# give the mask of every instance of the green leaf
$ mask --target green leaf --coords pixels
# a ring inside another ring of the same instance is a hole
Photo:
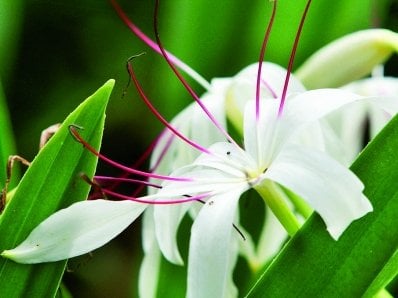
[[[295,297],[352,297],[371,297],[379,292],[397,273],[397,264],[398,232],[397,226],[398,202],[398,141],[396,137],[398,133],[398,116],[396,116],[374,140],[367,147],[352,166],[351,168],[365,184],[365,193],[373,205],[374,211],[351,224],[338,241],[334,241],[328,234],[324,224],[318,214],[314,214],[306,223],[302,229],[291,239],[283,250],[265,271],[249,293],[247,297],[290,297],[293,293]]]
[[[83,136],[94,148],[99,148],[101,140],[105,117],[104,113],[115,81],[110,80],[69,115],[59,130],[40,152],[34,160],[19,184],[16,192],[0,218],[0,251],[14,247],[27,237],[33,228],[54,212],[75,202],[86,199],[90,186],[80,178],[79,173],[83,172],[89,176],[93,176],[98,159],[70,136],[68,125],[74,124],[84,127]],[[7,259],[0,258],[0,283],[1,295],[5,297],[49,297],[54,296],[57,290],[66,265],[66,261],[33,265],[24,265],[15,263]]]
[[[15,154],[15,149],[14,140],[7,108],[6,102],[1,83],[0,84],[0,143],[0,191],[4,186],[6,179],[6,170],[8,157],[13,154]]]

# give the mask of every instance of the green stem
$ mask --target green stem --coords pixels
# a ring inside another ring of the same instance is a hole
[[[306,219],[308,219],[311,214],[312,214],[313,210],[302,198],[288,189],[283,187],[282,188],[283,190],[289,199],[293,204],[298,213],[299,213]]]
[[[290,236],[293,236],[300,228],[300,224],[295,216],[289,207],[283,199],[283,195],[278,187],[274,182],[269,180],[266,180],[260,184],[255,186],[254,189],[258,192],[265,202],[287,231]]]

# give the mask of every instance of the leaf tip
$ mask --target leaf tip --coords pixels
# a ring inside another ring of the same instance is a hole
[[[103,88],[109,89],[111,90],[113,89],[115,84],[115,80],[114,79],[110,79],[106,81],[102,87]]]

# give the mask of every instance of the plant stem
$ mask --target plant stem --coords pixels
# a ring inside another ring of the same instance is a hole
[[[293,236],[300,228],[300,224],[295,216],[289,207],[283,199],[283,195],[278,187],[274,182],[269,180],[265,180],[264,182],[260,184],[255,186],[254,188],[260,195],[268,206],[279,220],[284,227],[287,231],[290,236]]]

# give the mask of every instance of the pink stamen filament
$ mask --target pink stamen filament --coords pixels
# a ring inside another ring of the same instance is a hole
[[[121,194],[106,189],[102,189],[103,193],[122,200],[128,200],[140,203],[156,205],[166,205],[177,204],[195,201],[201,200],[210,196],[210,193],[201,194],[199,195],[189,196],[181,195],[185,198],[181,199],[175,200],[166,200],[168,201],[160,200],[149,200],[137,198]]]
[[[160,153],[158,158],[156,159],[155,163],[151,166],[150,171],[152,172],[156,171],[159,166],[161,162],[164,158],[167,152],[170,147],[175,136],[174,134],[170,134],[170,136],[167,140],[166,144],[165,145],[162,149]],[[142,184],[133,192],[132,196],[138,196],[144,188],[144,184]],[[157,140],[158,140],[167,133],[168,130],[166,129],[158,136]]]
[[[262,67],[262,63],[264,60],[266,46],[268,42],[270,35],[276,12],[277,6],[277,0],[273,0],[273,7],[272,14],[265,33],[262,45],[258,62],[258,68],[256,86],[256,120],[260,119],[259,118],[260,108],[260,86]]]
[[[161,139],[162,133],[155,138],[145,150],[143,154],[141,156],[132,166],[133,168],[137,168],[141,166],[151,155],[155,147],[158,144],[160,137]]]
[[[301,35],[304,23],[312,0],[309,0],[307,3],[301,19],[294,43],[292,49],[290,57],[286,75],[283,89],[281,97],[281,101],[279,107],[278,116],[282,115],[284,105],[287,93],[288,86],[293,65],[299,41],[299,39]]]
[[[151,171],[155,171],[157,169],[161,162],[164,158],[173,141],[175,137],[175,135],[171,133],[167,140],[158,157],[155,161],[154,163],[151,167]],[[161,136],[165,136],[167,131],[165,129],[161,134],[159,138],[161,138]]]
[[[95,150],[92,146],[83,139],[77,131],[77,127],[73,125],[69,125],[69,129],[74,138],[92,153],[105,162],[117,168],[127,172],[133,174],[150,178],[160,179],[174,181],[192,181],[192,178],[177,177],[173,177],[165,175],[161,175],[153,173],[150,173],[130,168],[121,164],[111,160]]]
[[[163,187],[157,184],[151,183],[147,181],[143,181],[141,180],[128,178],[118,177],[99,176],[95,176],[94,179],[95,181],[99,182],[106,181],[124,183],[128,183],[144,185],[160,189]]]
[[[119,5],[116,0],[110,0],[111,4],[120,18],[135,35],[156,52],[161,55],[163,55],[158,45],[142,32],[127,16]],[[208,91],[210,89],[210,85],[206,80],[193,70],[189,66],[179,59],[173,55],[171,53],[167,52],[173,64],[174,64],[190,76],[203,87]]]
[[[209,150],[193,141],[189,139],[183,135],[175,128],[160,114],[147,97],[144,92],[143,89],[138,81],[133,68],[132,63],[128,62],[128,69],[131,77],[139,93],[141,98],[150,110],[163,125],[164,125],[177,136],[190,145],[195,148],[204,153],[211,154]]]
[[[116,188],[120,183],[126,182],[126,179],[131,181],[133,184],[136,180],[139,185],[140,184],[132,194],[133,198],[137,196],[141,193],[145,186],[151,186],[157,188],[161,188],[161,185],[156,185],[147,181],[133,179],[127,178],[131,173],[125,173],[117,178],[113,177],[94,176],[94,180],[109,180],[113,182],[111,186],[108,187],[108,190],[112,190]],[[167,129],[165,129],[149,146],[144,153],[136,163],[134,163],[132,167],[135,168],[139,167],[147,158],[152,152],[154,148],[159,142],[162,137],[166,137]],[[175,137],[173,133],[168,138],[166,143],[162,149],[161,152],[153,165],[150,170],[152,172],[156,171],[160,163],[163,159],[168,150],[171,145],[172,141]]]
[[[271,94],[271,95],[273,98],[277,98],[277,94],[270,84],[268,82],[263,79],[261,79],[261,83],[264,84],[264,85],[268,90]]]
[[[131,166],[129,167],[133,168],[137,168],[141,166],[148,158],[151,154],[156,146],[158,145],[159,141],[165,134],[168,130],[166,129],[156,137],[154,141],[151,142],[151,143],[139,159]],[[159,158],[156,161],[154,165],[150,170],[150,172],[154,172],[163,158],[171,144],[172,139],[175,137],[173,134],[171,134],[160,154]],[[141,184],[136,190],[133,194],[133,196],[140,193],[143,189],[145,185]],[[122,182],[118,181],[115,181],[112,185],[107,188],[109,189],[114,189]],[[125,173],[121,175],[117,178],[126,178],[131,174],[129,173]]]
[[[215,118],[202,102],[195,92],[189,85],[173,64],[170,59],[169,55],[165,50],[160,39],[158,28],[158,18],[159,4],[159,0],[156,0],[155,4],[154,19],[154,27],[155,35],[158,46],[162,53],[165,60],[169,65],[172,70],[185,88],[192,97],[198,104],[211,121],[216,127],[227,139],[229,141],[239,147],[233,139],[217,120]]]

